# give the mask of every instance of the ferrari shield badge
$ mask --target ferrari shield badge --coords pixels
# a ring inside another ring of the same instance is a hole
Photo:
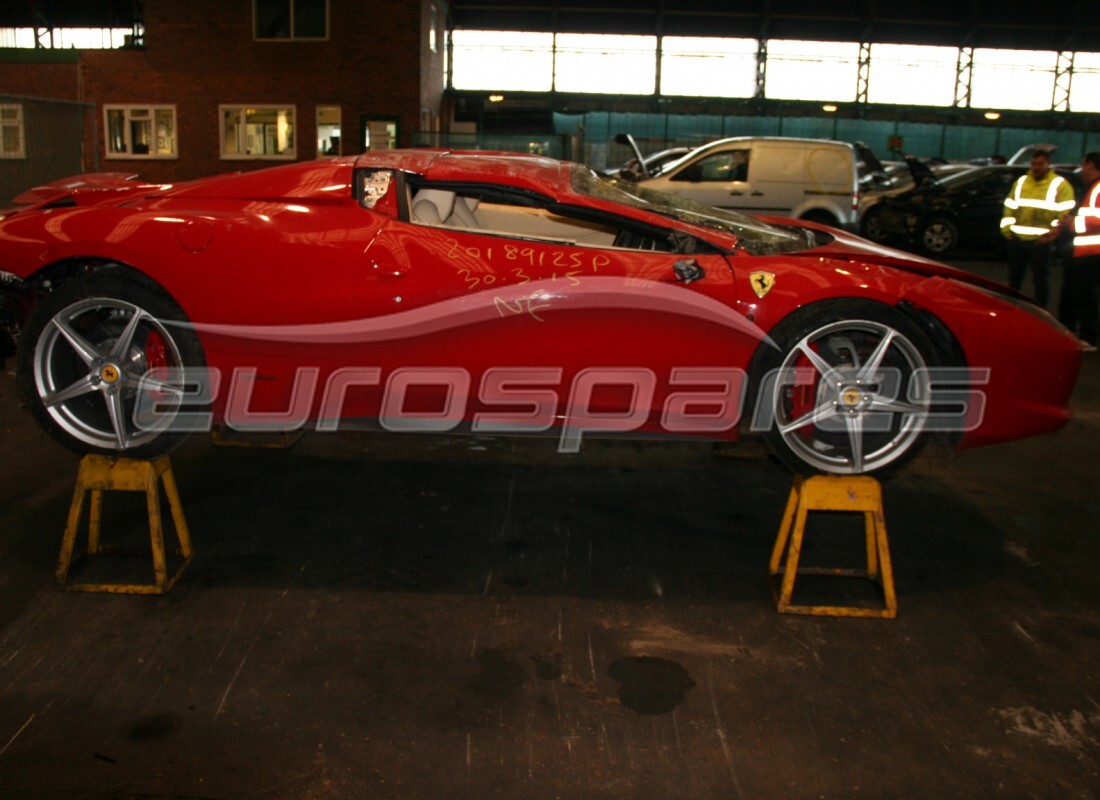
[[[768,294],[775,284],[775,274],[764,271],[756,271],[749,274],[750,282],[753,289],[757,296],[761,298]]]

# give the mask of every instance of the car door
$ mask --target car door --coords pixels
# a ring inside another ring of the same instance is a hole
[[[431,191],[457,194],[457,199],[445,198],[426,222],[412,213],[389,224],[368,250],[368,261],[398,265],[379,287],[413,326],[379,346],[366,346],[360,357],[387,373],[413,374],[419,385],[407,393],[405,411],[435,413],[455,408],[454,395],[464,393],[461,422],[512,421],[540,397],[532,428],[567,425],[569,419],[595,416],[613,431],[657,426],[678,382],[707,369],[729,373],[735,366],[728,338],[738,322],[733,311],[733,275],[723,253],[696,243],[686,247],[699,252],[675,252],[668,231],[581,209],[568,209],[495,190],[479,196],[479,187],[436,189],[423,185],[411,194],[412,209]],[[475,209],[477,227],[464,227],[454,220],[453,201]]]
[[[1000,220],[1002,216],[1004,200],[1015,181],[1025,171],[1021,169],[996,169],[990,174],[971,184],[955,197],[955,213],[958,220],[958,228],[969,244],[984,245],[1000,242]]]

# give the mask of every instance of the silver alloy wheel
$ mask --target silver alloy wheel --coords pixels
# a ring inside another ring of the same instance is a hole
[[[33,378],[38,397],[47,413],[68,435],[85,444],[105,450],[121,451],[138,447],[155,439],[171,423],[172,412],[158,414],[156,425],[138,427],[133,418],[141,394],[161,408],[177,406],[185,390],[177,374],[169,377],[160,374],[162,368],[180,368],[182,364],[179,348],[170,332],[160,321],[138,306],[115,298],[88,298],[67,306],[51,318],[39,336],[33,362]]]
[[[776,430],[792,453],[803,462],[820,471],[839,474],[855,474],[879,470],[894,461],[916,445],[925,425],[930,407],[931,384],[924,357],[912,341],[890,325],[868,320],[841,320],[816,329],[796,343],[784,357],[774,398]]]
[[[938,221],[930,224],[923,230],[922,241],[925,248],[929,253],[941,254],[950,250],[954,245],[955,232],[949,223]]]

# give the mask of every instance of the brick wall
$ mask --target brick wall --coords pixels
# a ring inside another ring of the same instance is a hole
[[[70,53],[56,54],[63,61],[41,60],[50,56],[32,51],[26,53],[14,50],[0,51],[0,93],[67,100],[80,100],[80,82],[79,55]]]
[[[136,171],[150,181],[173,182],[234,170],[248,170],[285,162],[275,160],[223,159],[220,155],[218,104],[276,104],[296,107],[295,135],[298,161],[315,157],[317,105],[337,105],[341,107],[342,152],[358,153],[360,116],[391,117],[398,121],[399,147],[408,144],[410,132],[418,128],[423,108],[438,114],[443,88],[443,39],[436,53],[428,52],[429,0],[329,0],[329,41],[320,42],[254,42],[251,0],[151,0],[145,4],[145,48],[140,50],[89,50],[82,53],[78,64],[0,64],[0,90],[23,94],[87,100],[96,104],[94,129],[87,134],[86,148],[97,148],[104,171]],[[171,104],[176,106],[178,159],[120,159],[106,157],[103,105]],[[436,16],[443,27],[443,9]]]

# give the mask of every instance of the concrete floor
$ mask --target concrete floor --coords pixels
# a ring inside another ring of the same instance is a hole
[[[172,458],[198,555],[178,586],[163,599],[59,592],[52,577],[78,459],[42,436],[17,404],[10,360],[0,386],[0,798],[978,798],[1100,798],[1100,511],[1100,355],[1089,354],[1076,395],[1076,419],[1057,435],[953,455],[932,447],[884,488],[900,610],[897,621],[782,616],[774,608],[765,571],[791,477],[753,446],[723,456],[704,444],[593,443],[578,456],[558,456],[551,441],[385,436],[307,437],[291,451],[223,449],[194,438]],[[806,558],[832,564],[858,553],[859,526],[847,518],[810,527]],[[106,529],[112,541],[142,541],[145,519],[136,496],[108,499]],[[864,588],[838,581],[811,589],[845,598]]]

